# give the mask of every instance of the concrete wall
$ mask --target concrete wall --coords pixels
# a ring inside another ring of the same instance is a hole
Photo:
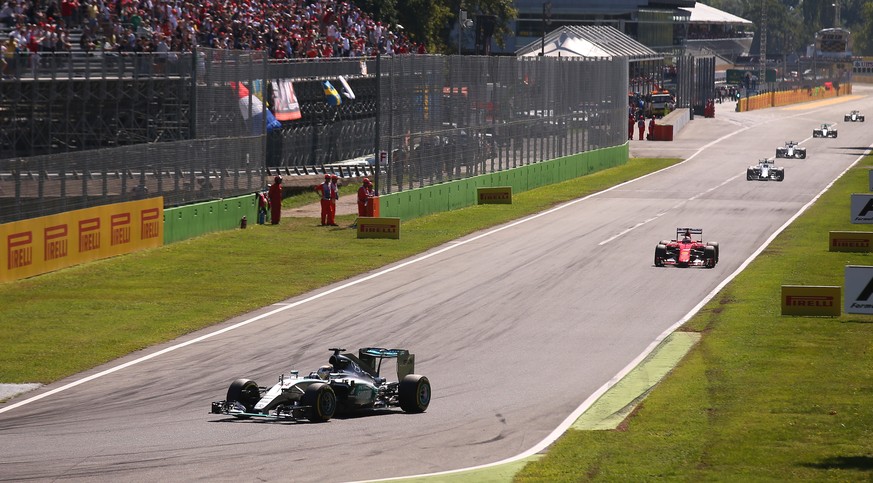
[[[547,185],[572,179],[626,163],[629,156],[629,144],[577,154],[543,162],[479,176],[380,196],[379,203],[381,217],[396,217],[406,220],[434,213],[466,207],[476,203],[476,189],[482,187],[511,186],[514,194]]]

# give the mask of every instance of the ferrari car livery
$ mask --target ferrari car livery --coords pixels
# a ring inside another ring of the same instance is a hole
[[[838,131],[827,124],[822,124],[820,128],[814,129],[813,133],[813,137],[824,138],[838,138]]]
[[[422,413],[428,408],[431,397],[431,385],[425,376],[414,374],[414,355],[403,349],[389,349],[369,347],[359,349],[358,356],[342,352],[346,349],[332,348],[329,363],[305,376],[300,376],[298,371],[292,370],[288,376],[282,374],[276,384],[269,388],[260,386],[252,380],[243,378],[232,381],[225,400],[212,402],[211,413],[229,415],[241,419],[293,420],[306,419],[312,422],[326,422],[335,414],[399,407],[406,413]],[[396,360],[397,382],[391,382],[380,376],[381,363],[387,359]]]
[[[769,159],[763,159],[758,162],[758,164],[747,168],[747,180],[763,181],[767,181],[771,180],[780,182],[784,180],[784,167],[776,167]]]
[[[717,242],[704,242],[702,238],[703,229],[698,228],[677,228],[676,240],[663,240],[656,245],[654,259],[654,266],[661,267],[668,265],[674,265],[678,267],[697,267],[714,268],[718,262],[719,252],[719,246]],[[692,237],[697,234],[696,240]]]
[[[844,122],[865,122],[865,117],[858,110],[854,110],[844,116]]]
[[[776,158],[793,158],[802,159],[806,158],[806,148],[799,146],[797,142],[793,141],[786,142],[784,147],[776,147]]]

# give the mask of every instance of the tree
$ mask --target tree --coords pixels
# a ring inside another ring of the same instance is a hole
[[[860,12],[860,18],[863,19],[862,23],[852,30],[852,36],[854,40],[854,55],[873,55],[873,1],[866,1],[861,7]]]
[[[457,31],[459,11],[465,9],[471,19],[478,15],[496,15],[497,21],[494,37],[501,46],[503,34],[509,33],[508,23],[517,17],[517,11],[513,6],[512,0],[435,0],[396,0],[396,7],[398,11],[398,20],[404,27],[411,39],[426,44],[430,52],[440,52],[448,54],[456,52],[457,46],[455,38]]]

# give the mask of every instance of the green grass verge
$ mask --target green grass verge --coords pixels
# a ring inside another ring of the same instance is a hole
[[[871,481],[873,473],[873,317],[847,313],[835,318],[780,316],[781,284],[843,286],[845,265],[873,265],[872,254],[828,252],[828,231],[869,231],[862,225],[851,225],[848,207],[851,193],[868,192],[868,172],[873,164],[869,156],[846,174],[813,207],[786,230],[754,262],[681,329],[703,333],[702,340],[621,426],[615,431],[569,431],[538,461],[527,465],[514,479],[518,482],[610,481],[753,482],[812,481]]]
[[[215,233],[154,249],[82,265],[27,279],[0,285],[0,383],[52,382],[130,353],[259,308],[397,261],[477,230],[503,223],[635,178],[678,162],[674,159],[630,159],[628,164],[547,187],[514,195],[513,205],[476,206],[404,222],[401,240],[357,239],[355,230],[346,228],[356,219],[353,215],[338,217],[339,227],[321,227],[315,218],[284,218],[279,225],[251,225],[248,229]]]

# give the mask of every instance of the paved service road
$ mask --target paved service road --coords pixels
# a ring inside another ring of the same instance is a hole
[[[0,480],[59,479],[105,481],[187,480],[335,482],[402,476],[480,465],[508,458],[534,447],[555,429],[578,405],[621,370],[735,270],[778,228],[851,164],[873,140],[867,124],[841,122],[851,108],[873,113],[870,89],[859,88],[847,100],[747,113],[719,112],[716,119],[697,118],[671,143],[634,143],[635,152],[706,149],[684,163],[604,193],[494,230],[457,240],[385,273],[377,272],[220,324],[222,329],[250,319],[250,323],[198,341],[215,327],[41,389],[0,407]],[[409,416],[400,412],[333,420],[325,424],[234,421],[207,413],[211,401],[221,399],[233,378],[247,375],[263,385],[273,385],[280,372],[313,370],[328,360],[328,348],[339,345],[351,350],[370,345],[407,348],[416,354],[417,372],[429,376],[435,396],[427,413]],[[652,262],[656,242],[674,236],[676,226],[702,227],[705,239],[721,242],[720,263],[715,269],[654,268]],[[779,160],[786,169],[785,182],[746,182],[745,169],[791,138],[809,149],[806,160]],[[9,410],[9,406],[147,355],[155,356]],[[807,139],[821,122],[836,122],[838,139]],[[158,351],[186,341],[195,342],[164,353]]]

